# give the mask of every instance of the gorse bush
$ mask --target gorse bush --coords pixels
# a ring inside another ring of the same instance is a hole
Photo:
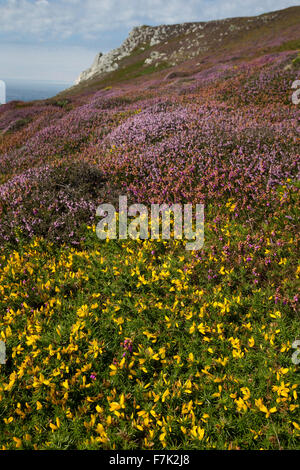
[[[51,241],[76,243],[80,243],[80,228],[83,223],[89,223],[94,219],[97,204],[101,199],[100,195],[105,182],[103,175],[98,169],[83,162],[72,162],[68,164],[62,164],[56,167],[46,166],[24,172],[0,187],[0,209],[1,213],[0,228],[0,241],[18,242],[20,232],[23,237],[43,236]]]

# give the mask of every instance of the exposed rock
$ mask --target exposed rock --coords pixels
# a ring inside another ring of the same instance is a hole
[[[184,23],[176,25],[146,26],[141,26],[133,28],[128,37],[119,48],[114,49],[106,54],[98,53],[94,61],[92,67],[82,72],[74,84],[76,84],[102,74],[118,70],[120,61],[131,54],[138,46],[142,51],[146,43],[149,47],[153,47],[173,37],[184,33],[187,34],[203,29],[205,23]],[[164,60],[167,58],[167,54],[154,51],[149,51],[149,56],[145,61],[146,66],[155,62]]]
[[[167,54],[165,53],[161,53],[157,51],[152,51],[149,58],[146,59],[144,63],[146,65],[150,65],[156,62],[157,63],[166,59],[167,59]]]

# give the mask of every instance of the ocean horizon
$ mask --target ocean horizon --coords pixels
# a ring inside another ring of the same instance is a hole
[[[12,79],[7,79],[3,78],[2,80],[6,83],[6,101],[7,103],[11,101],[18,100],[26,102],[50,98],[56,95],[60,92],[72,86],[72,83],[41,80]]]

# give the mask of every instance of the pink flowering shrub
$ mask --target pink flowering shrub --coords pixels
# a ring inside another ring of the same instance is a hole
[[[91,186],[85,186],[78,170],[75,183],[59,186],[67,167],[69,176],[75,172],[72,161],[77,160],[76,169],[86,161],[95,172],[136,202],[202,202],[221,205],[231,198],[236,201],[234,216],[261,219],[264,211],[271,210],[277,200],[276,188],[290,179],[295,181],[299,176],[299,111],[291,102],[291,82],[298,74],[288,66],[295,55],[286,52],[267,55],[233,66],[232,62],[218,63],[193,74],[187,83],[179,78],[174,81],[151,79],[146,84],[129,82],[116,87],[107,87],[96,92],[88,91],[70,99],[65,106],[53,101],[38,105],[11,103],[0,108],[0,156],[1,236],[6,240],[16,239],[15,231],[18,227],[27,235],[44,234],[57,241],[68,240],[78,233],[79,221],[91,220],[96,196],[90,194]],[[76,212],[81,214],[77,222],[73,216]],[[84,169],[83,176],[89,178]]]
[[[24,238],[36,236],[41,236],[59,243],[66,242],[77,245],[81,240],[80,227],[84,224],[90,223],[94,218],[97,202],[101,201],[101,192],[105,182],[102,173],[96,168],[81,162],[72,162],[68,164],[63,164],[56,167],[44,166],[35,169],[31,169],[19,175],[0,187],[0,241],[13,243],[18,242],[20,234]]]

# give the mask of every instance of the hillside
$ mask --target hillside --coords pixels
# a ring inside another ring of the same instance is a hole
[[[285,50],[298,50],[300,46],[299,37],[300,7],[293,7],[283,10],[261,15],[256,17],[232,18],[216,21],[156,26],[158,27],[144,26],[134,28],[122,45],[106,54],[98,53],[91,68],[81,73],[76,82],[84,87],[89,87],[96,83],[126,80],[140,76],[144,76],[163,69],[174,70],[185,70],[189,73],[209,68],[213,64],[220,62],[225,63],[236,63],[256,57],[266,53],[274,53]]]
[[[48,100],[28,103],[17,101],[0,106],[0,338],[6,350],[6,362],[0,366],[0,448],[34,450],[106,449],[167,450],[268,450],[299,449],[300,426],[299,411],[299,350],[295,341],[300,338],[299,295],[299,124],[299,105],[292,103],[292,84],[300,79],[299,30],[299,8],[293,8],[251,19],[239,18],[216,22],[136,29],[133,35],[145,38],[111,72],[97,75]],[[95,212],[100,203],[112,203],[119,212],[119,196],[127,196],[129,204],[204,204],[205,240],[201,250],[186,251],[187,240],[154,238],[100,240],[95,234],[99,218]],[[161,56],[144,65],[157,52]]]

